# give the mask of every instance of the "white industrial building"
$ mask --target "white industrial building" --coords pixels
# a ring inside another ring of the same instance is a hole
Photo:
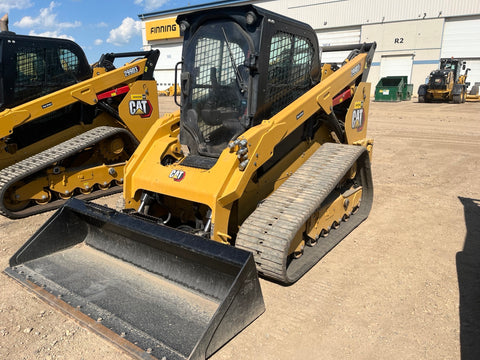
[[[440,58],[453,57],[465,59],[470,70],[467,81],[472,85],[480,80],[480,0],[453,1],[449,0],[407,0],[399,1],[391,0],[373,1],[355,0],[297,0],[247,1],[232,0],[212,2],[185,8],[180,8],[138,15],[142,22],[143,49],[160,49],[160,55],[155,74],[159,89],[164,89],[174,83],[174,68],[181,59],[182,39],[174,18],[178,15],[196,10],[244,4],[252,4],[307,23],[316,31],[320,46],[347,44],[352,43],[377,42],[377,48],[369,77],[373,91],[380,78],[387,76],[408,76],[409,83],[414,83],[414,95],[420,85],[425,82],[431,70],[438,68]],[[342,60],[324,56],[321,62],[329,62]]]

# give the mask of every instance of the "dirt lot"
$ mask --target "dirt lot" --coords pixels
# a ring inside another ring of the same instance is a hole
[[[371,103],[369,135],[375,139],[373,167],[375,194],[373,209],[368,220],[352,233],[295,285],[285,288],[261,279],[261,283],[267,310],[263,315],[214,355],[212,359],[442,359],[480,359],[480,214],[480,103],[452,104],[419,104],[414,100],[400,103]],[[0,273],[0,359],[85,359],[121,360],[130,358],[119,350],[36,298],[4,275]],[[17,221],[0,218],[0,269],[6,268],[10,257],[52,213],[48,213]],[[118,195],[98,201],[115,207]]]

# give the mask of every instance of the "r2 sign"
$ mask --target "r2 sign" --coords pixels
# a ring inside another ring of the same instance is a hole
[[[403,44],[404,42],[404,38],[402,37],[400,38],[394,38],[394,44]]]

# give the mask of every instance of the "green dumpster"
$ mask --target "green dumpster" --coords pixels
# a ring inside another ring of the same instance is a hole
[[[410,100],[413,89],[413,84],[408,84],[407,76],[391,76],[387,77],[382,77],[376,86],[375,95],[375,101],[395,101]]]

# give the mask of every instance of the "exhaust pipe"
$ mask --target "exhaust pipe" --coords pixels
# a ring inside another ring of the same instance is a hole
[[[8,28],[8,13],[1,18],[0,19],[0,30],[1,32],[5,32],[9,31]]]

